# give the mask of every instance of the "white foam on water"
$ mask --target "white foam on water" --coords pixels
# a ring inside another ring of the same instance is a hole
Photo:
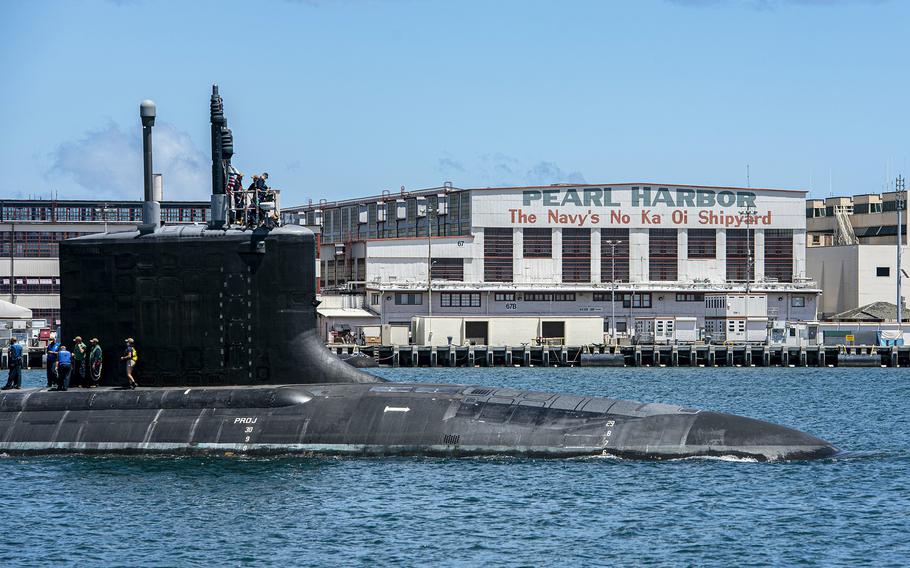
[[[692,456],[681,458],[675,458],[667,461],[705,460],[712,461],[718,461],[740,463],[760,463],[758,459],[754,458],[729,455],[722,455],[720,456]]]

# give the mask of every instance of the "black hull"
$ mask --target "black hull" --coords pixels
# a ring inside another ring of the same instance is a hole
[[[0,453],[209,453],[385,456],[396,455],[462,456],[491,455],[562,458],[601,455],[640,459],[673,459],[701,456],[735,456],[763,461],[824,458],[834,455],[838,450],[822,440],[788,428],[744,417],[659,404],[472,386],[386,383],[382,384],[340,384],[251,387],[138,389],[134,391],[107,389],[75,390],[64,393],[31,390],[0,393]]]

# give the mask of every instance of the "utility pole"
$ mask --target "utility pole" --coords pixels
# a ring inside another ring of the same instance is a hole
[[[432,243],[431,239],[432,233],[432,227],[430,215],[431,211],[430,200],[426,198],[427,237],[427,280],[428,302],[427,338],[427,340],[432,346],[432,247]]]
[[[616,331],[615,310],[615,292],[616,288],[615,271],[615,248],[619,241],[613,240],[603,241],[611,248],[611,324],[610,328],[611,340],[611,345],[616,345],[615,336]]]
[[[896,264],[896,320],[898,325],[902,324],[902,304],[901,285],[902,269],[901,265],[902,233],[902,211],[905,205],[904,198],[905,184],[903,176],[898,176],[895,181],[896,197],[896,210],[897,214],[896,231],[897,235]]]
[[[752,218],[754,211],[754,203],[750,201],[740,213],[746,217],[746,233],[747,255],[746,275],[744,312],[745,316],[745,343],[749,344],[749,303],[751,287],[751,279],[754,268],[754,263],[751,234]]]

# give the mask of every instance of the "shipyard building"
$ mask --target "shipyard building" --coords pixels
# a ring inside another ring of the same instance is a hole
[[[817,281],[824,291],[818,308],[820,317],[838,319],[852,316],[854,312],[871,313],[882,311],[880,315],[869,317],[873,320],[896,320],[898,261],[897,244],[900,233],[902,265],[900,271],[905,283],[910,280],[907,270],[910,260],[907,239],[906,191],[830,197],[826,199],[811,199],[806,202],[807,234],[807,270],[810,277]],[[902,305],[906,306],[906,295],[902,293]]]
[[[385,343],[518,345],[524,342],[600,343],[616,338],[649,337],[656,341],[720,340],[725,341],[762,341],[774,335],[812,332],[793,323],[815,321],[819,288],[806,275],[805,191],[639,183],[623,184],[463,189],[450,186],[399,192],[337,202],[326,201],[283,210],[285,220],[308,225],[318,231],[323,324],[327,340],[344,337]]]

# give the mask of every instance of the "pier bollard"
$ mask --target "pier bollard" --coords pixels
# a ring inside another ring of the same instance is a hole
[[[715,350],[713,345],[708,347],[707,360],[707,366],[711,367],[715,366],[716,355]]]
[[[475,365],[475,347],[472,345],[468,347],[468,352],[467,356],[468,364],[469,367],[474,367]]]
[[[437,367],[438,355],[437,347],[435,346],[431,346],[430,353],[430,366],[433,367]]]

